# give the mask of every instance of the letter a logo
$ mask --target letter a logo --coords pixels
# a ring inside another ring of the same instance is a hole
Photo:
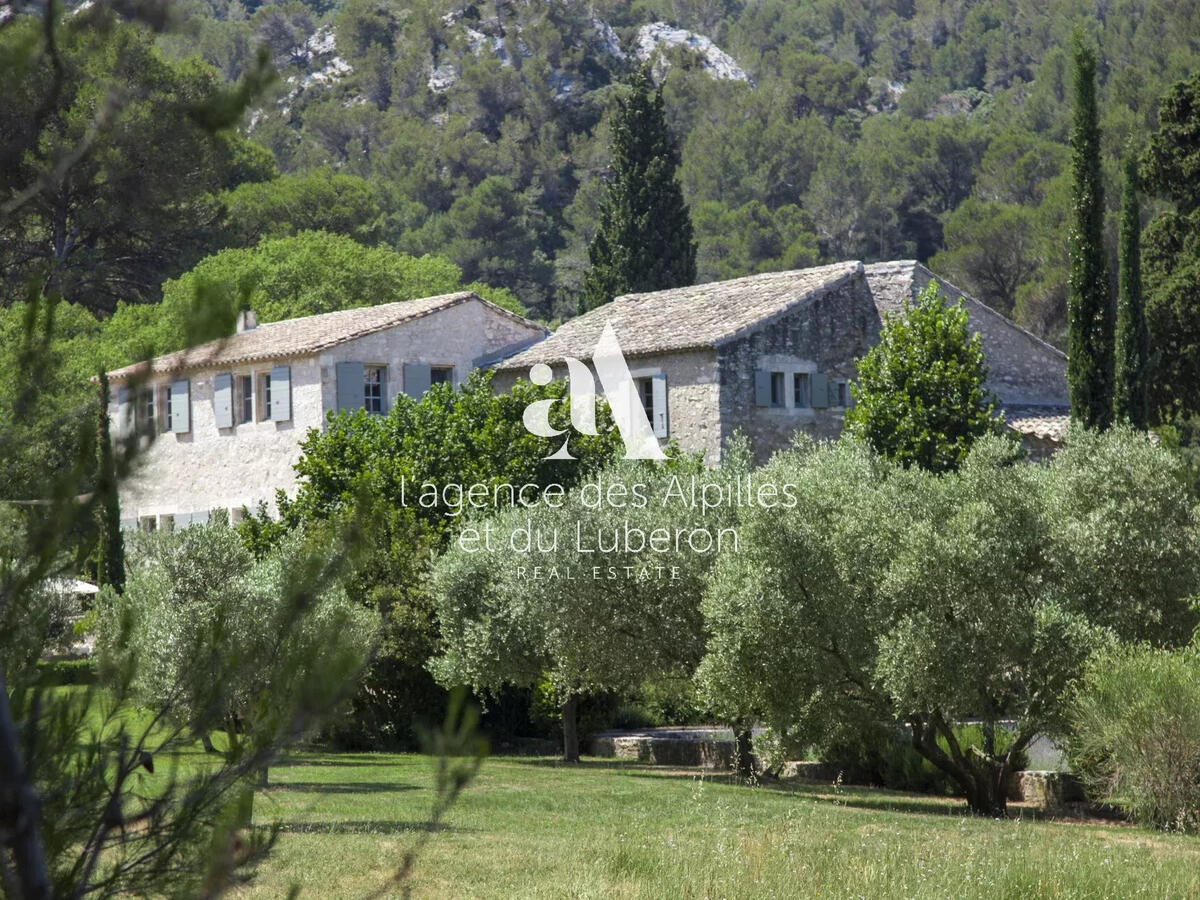
[[[605,327],[596,345],[592,360],[603,394],[611,409],[615,423],[625,445],[627,459],[665,459],[639,396],[614,330],[610,321]],[[568,356],[565,360],[568,372],[571,429],[583,434],[596,435],[595,414],[595,380],[587,364]],[[565,433],[567,429],[556,429],[549,423],[549,410],[557,400],[549,399],[532,402],[524,409],[523,422],[528,432],[541,437],[552,438]],[[554,378],[551,368],[542,362],[530,368],[530,380],[536,385],[546,385]],[[569,434],[559,449],[547,457],[553,459],[570,459]]]

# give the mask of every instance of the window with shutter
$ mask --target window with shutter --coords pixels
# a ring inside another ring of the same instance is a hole
[[[235,377],[235,401],[236,423],[241,425],[253,421],[253,380],[251,375],[243,374]]]
[[[653,426],[654,421],[653,388],[652,378],[648,377],[640,377],[634,379],[634,388],[637,399],[644,411],[648,421]]]
[[[335,367],[336,385],[336,407],[337,411],[353,412],[364,407],[364,396],[365,368],[363,363],[354,361],[337,362]]]
[[[170,431],[179,434],[190,432],[190,379],[180,379],[171,383],[169,400],[170,406]]]
[[[142,389],[139,393],[135,416],[137,429],[142,432],[152,434],[156,433],[158,421],[155,414],[155,390],[152,386]]]
[[[291,401],[290,366],[275,366],[270,373],[270,417],[273,422],[285,422],[291,420]]]
[[[811,407],[810,379],[808,373],[795,373],[793,377],[793,407],[800,408],[806,409]]]
[[[271,419],[271,391],[270,372],[258,375],[259,385],[258,412],[257,421],[265,421]]]
[[[829,404],[829,379],[825,374],[817,373],[813,373],[810,378],[810,384],[811,404],[813,408],[827,408]]]
[[[221,373],[214,376],[213,383],[213,407],[215,424],[218,429],[232,428],[234,424],[233,393],[233,376],[228,373]]]
[[[386,411],[386,368],[381,366],[370,366],[364,368],[364,407],[369,413],[382,414]]]
[[[134,413],[130,389],[122,388],[117,391],[118,400],[116,429],[119,437],[126,437],[132,432],[134,425]]]
[[[652,411],[650,419],[654,435],[659,438],[667,438],[669,433],[667,390],[667,376],[661,373],[656,375],[651,379],[652,387]]]
[[[430,381],[431,385],[442,384],[453,384],[453,367],[447,366],[438,366],[430,368]]]
[[[771,373],[764,370],[758,370],[754,372],[755,405],[761,407],[769,407],[771,404]]]
[[[419,400],[431,386],[431,366],[424,364],[413,364],[406,363],[403,368],[404,394]]]
[[[783,372],[772,372],[770,389],[771,393],[770,400],[771,407],[783,407],[786,405],[785,392],[785,380]]]

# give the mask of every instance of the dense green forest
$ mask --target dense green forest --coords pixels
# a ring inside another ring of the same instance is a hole
[[[161,43],[171,56],[199,52],[227,78],[240,76],[262,42],[283,77],[246,129],[251,139],[273,151],[286,191],[313,169],[360,177],[373,202],[369,221],[338,223],[408,253],[445,255],[463,268],[466,277],[510,288],[530,308],[549,319],[573,313],[607,162],[606,114],[617,82],[641,59],[653,57],[682,154],[681,177],[697,231],[699,279],[709,280],[836,259],[918,257],[1049,339],[1062,342],[1065,313],[1066,136],[1069,123],[1068,44],[1079,26],[1100,46],[1100,95],[1109,202],[1116,210],[1120,154],[1129,140],[1139,147],[1156,125],[1157,101],[1171,83],[1200,69],[1200,7],[1180,0],[1050,0],[817,0],[638,0],[634,2],[390,2],[386,0],[266,4],[186,0],[183,27]]]
[[[63,438],[95,371],[194,339],[177,326],[197,292],[219,295],[221,309],[254,305],[266,320],[474,286],[496,301],[554,323],[575,314],[608,175],[611,114],[630,74],[646,61],[662,86],[669,123],[681,153],[680,180],[693,223],[699,281],[845,259],[916,258],[1060,347],[1065,343],[1069,220],[1070,41],[1076,30],[1098,48],[1098,87],[1109,250],[1115,260],[1122,157],[1143,151],[1158,126],[1159,102],[1173,83],[1200,72],[1200,6],[1183,0],[815,0],[555,0],[413,0],[282,0],[178,0],[158,29],[122,23],[110,9],[79,5],[63,17],[57,63],[35,51],[41,23],[15,16],[0,26],[0,144],[0,331],[9,349],[28,325],[28,295],[60,295],[55,344],[69,364],[49,390],[62,397],[61,416],[3,450],[11,461],[3,495],[29,494],[38,468],[66,452]],[[215,132],[196,110],[254,95],[249,112]],[[0,399],[20,360],[0,354]],[[72,147],[88,152],[60,178],[54,167]],[[92,146],[88,130],[99,117],[114,122]],[[1151,196],[1141,210],[1145,220],[1166,207]],[[18,202],[30,183],[45,187],[28,203]]]

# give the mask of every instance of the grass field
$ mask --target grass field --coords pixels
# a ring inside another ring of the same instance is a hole
[[[492,758],[420,856],[413,885],[415,897],[742,898],[789,897],[900,898],[1135,897],[1200,898],[1200,839],[1160,834],[1125,825],[1034,820],[1031,816],[1002,821],[972,819],[956,801],[882,791],[824,786],[749,788],[685,772],[591,762],[567,768],[545,759]],[[432,800],[432,761],[413,755],[303,754],[270,772],[273,786],[256,800],[256,821],[282,824],[278,846],[236,897],[280,897],[297,884],[303,897],[355,897],[382,885],[415,839]]]

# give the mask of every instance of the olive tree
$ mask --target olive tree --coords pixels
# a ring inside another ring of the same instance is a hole
[[[771,460],[759,477],[796,485],[797,507],[780,513],[749,507],[740,509],[742,553],[719,558],[702,605],[711,637],[697,679],[708,701],[727,715],[758,716],[778,732],[806,741],[820,741],[841,730],[889,726],[906,730],[914,750],[953,780],[975,812],[995,815],[1005,809],[1004,785],[1024,749],[1038,733],[1062,733],[1065,697],[1091,651],[1116,639],[1146,632],[1145,617],[1158,621],[1161,639],[1176,639],[1192,620],[1186,599],[1194,590],[1195,516],[1187,493],[1176,489],[1170,456],[1124,428],[1104,436],[1091,435],[1047,468],[1014,463],[1012,445],[994,437],[979,441],[959,472],[940,475],[883,461],[861,444],[802,445]],[[983,746],[966,747],[954,727],[969,719],[983,722]],[[1147,568],[1166,563],[1180,567],[1179,574],[1150,577]],[[1009,741],[996,738],[1000,721],[1011,722]],[[1068,504],[1086,482],[1093,494]],[[1141,500],[1140,489],[1149,490],[1153,505]]]
[[[743,447],[720,469],[705,470],[696,459],[659,465],[621,461],[568,493],[556,507],[514,508],[491,518],[468,522],[435,567],[433,585],[445,648],[431,666],[443,684],[467,684],[479,690],[495,690],[504,685],[531,685],[548,675],[562,701],[565,760],[579,759],[575,712],[578,698],[598,692],[631,689],[652,676],[690,676],[703,651],[703,624],[698,603],[708,570],[721,551],[732,549],[734,543],[732,490],[748,463]],[[692,504],[694,484],[700,499],[707,494],[711,502]]]
[[[328,583],[299,609],[290,601],[315,549],[299,532],[289,535],[275,552],[256,563],[235,530],[219,522],[145,536],[135,545],[124,595],[109,595],[99,606],[97,645],[102,675],[112,683],[131,671],[133,695],[146,707],[167,709],[171,719],[187,725],[212,750],[209,732],[223,728],[232,744],[268,721],[274,708],[289,709],[322,678],[333,684],[347,683],[366,662],[378,616],[350,600],[337,582]]]

